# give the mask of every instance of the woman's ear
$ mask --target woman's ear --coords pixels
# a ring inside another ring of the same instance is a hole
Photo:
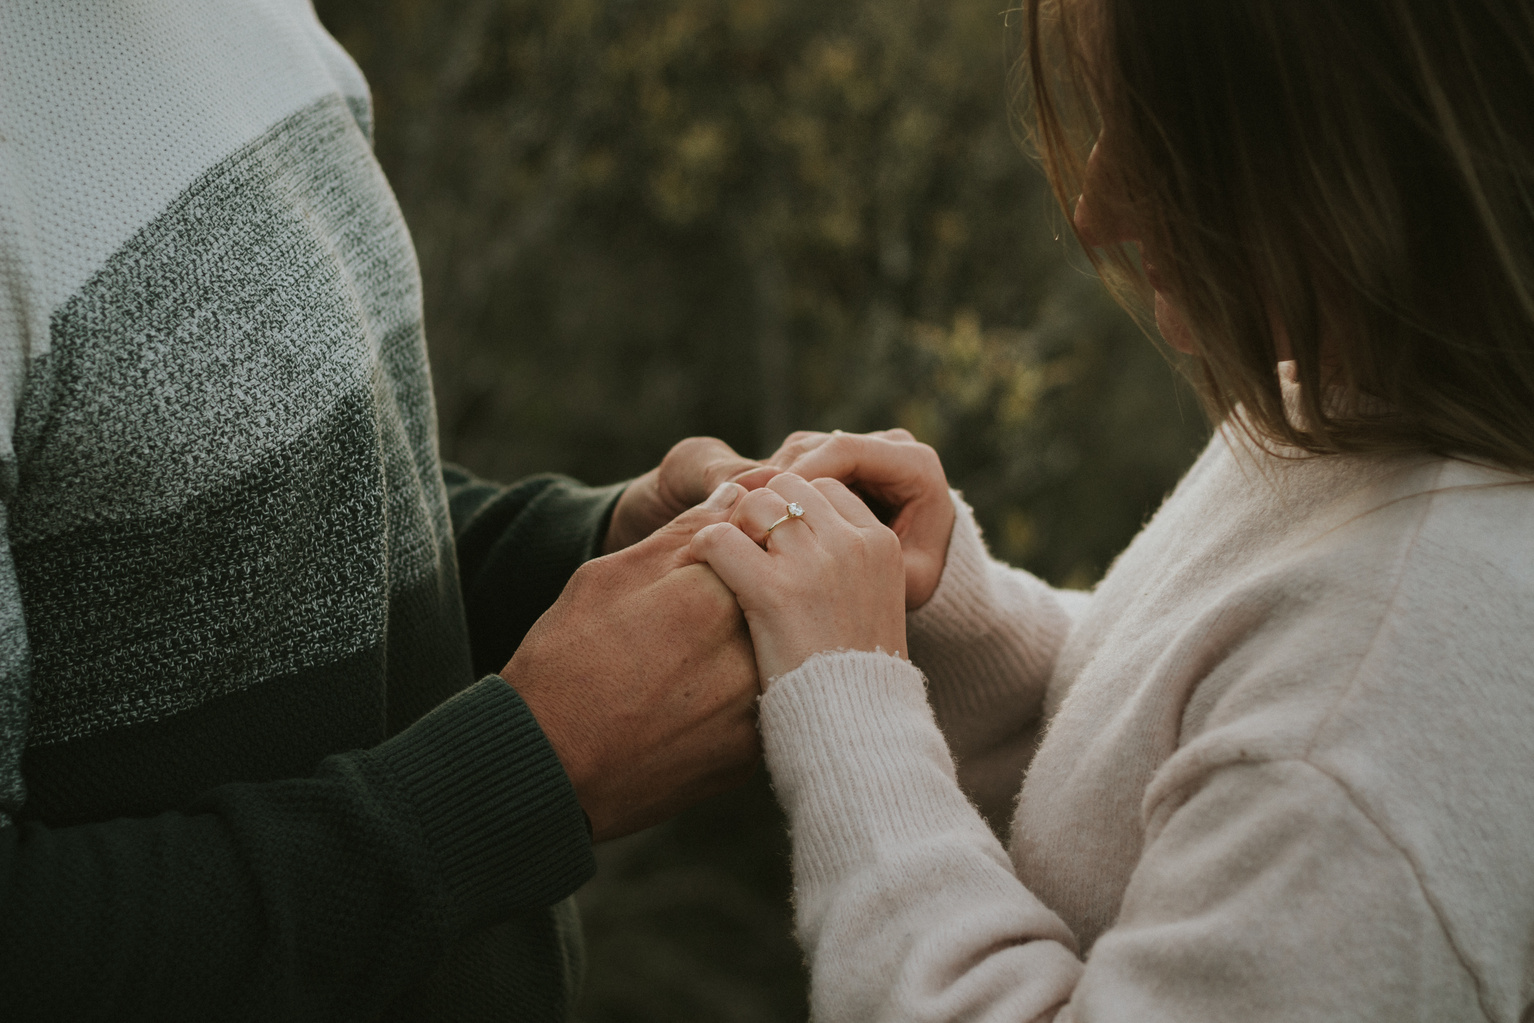
[[[1082,244],[1090,249],[1142,242],[1129,205],[1123,194],[1122,179],[1114,162],[1113,152],[1101,136],[1089,154],[1082,184],[1083,190],[1073,213],[1073,223]]]

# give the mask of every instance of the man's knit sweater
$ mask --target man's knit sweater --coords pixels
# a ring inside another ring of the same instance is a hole
[[[760,707],[767,761],[793,827],[797,921],[811,961],[817,1020],[1176,1021],[1527,1021],[1534,987],[1534,484],[1497,472],[1437,458],[1277,458],[1223,432],[1091,595],[1062,593],[989,559],[962,501],[942,581],[931,602],[909,617],[913,665],[881,654],[825,653],[771,684]],[[1002,847],[960,788],[997,818],[1016,800],[1009,850]]]
[[[568,915],[551,910],[593,871],[587,829],[567,777],[525,704],[493,673],[597,542],[615,495],[547,477],[500,490],[438,465],[416,266],[407,231],[371,153],[366,84],[303,0],[9,0],[0,13],[0,1014],[8,1019],[543,1019],[561,1018],[572,964]]]

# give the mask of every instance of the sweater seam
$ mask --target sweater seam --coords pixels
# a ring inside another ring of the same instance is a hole
[[[1484,981],[1457,939],[1442,908],[1426,883],[1423,873],[1414,857],[1370,811],[1346,783],[1330,771],[1310,760],[1308,753],[1293,761],[1302,764],[1328,780],[1340,791],[1356,811],[1397,853],[1410,870],[1418,888],[1462,968],[1474,983],[1478,1005],[1484,1019],[1490,1023],[1496,1018],[1488,1007]]]
[[[1367,646],[1357,661],[1348,681],[1331,701],[1325,713],[1310,730],[1310,736],[1299,758],[1308,763],[1320,740],[1320,736],[1339,713],[1341,707],[1357,689],[1365,668],[1375,653],[1386,625],[1398,609],[1401,589],[1417,544],[1439,493],[1436,488],[1426,492],[1427,500],[1409,541],[1399,557],[1397,572],[1388,600],[1382,608]],[[1440,464],[1437,478],[1441,479],[1444,467]]]
[[[1484,982],[1459,943],[1442,908],[1432,894],[1415,859],[1368,810],[1345,782],[1312,760],[1322,735],[1360,684],[1365,668],[1377,649],[1386,625],[1397,611],[1402,587],[1419,540],[1436,502],[1444,469],[1442,462],[1437,469],[1434,486],[1425,492],[1427,499],[1411,536],[1399,559],[1397,573],[1389,599],[1382,609],[1367,647],[1359,658],[1347,683],[1331,702],[1325,714],[1313,727],[1303,751],[1292,761],[1303,764],[1329,780],[1341,791],[1355,809],[1401,857],[1411,871],[1418,888],[1463,969],[1474,983],[1479,1007],[1484,1018],[1489,1021],[1495,1018],[1488,1008]],[[1269,762],[1277,763],[1289,758],[1277,758]]]
[[[1147,820],[1156,818],[1156,810],[1176,799],[1178,805],[1186,803],[1196,789],[1203,787],[1215,773],[1225,767],[1246,766],[1274,766],[1282,764],[1297,764],[1309,769],[1328,781],[1340,792],[1354,810],[1396,853],[1409,869],[1417,887],[1461,968],[1474,984],[1478,1007],[1486,1023],[1494,1023],[1496,1017],[1489,1008],[1483,979],[1458,941],[1441,906],[1427,885],[1422,871],[1413,856],[1369,810],[1346,783],[1330,771],[1311,760],[1308,752],[1295,756],[1281,756],[1223,761],[1213,765],[1170,790],[1145,809],[1142,817]]]

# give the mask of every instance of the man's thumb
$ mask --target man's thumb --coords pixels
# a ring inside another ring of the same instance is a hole
[[[727,520],[735,506],[747,491],[740,484],[733,482],[723,482],[702,503],[681,513],[669,526],[690,535],[707,525]]]
[[[746,488],[735,482],[727,481],[719,485],[710,495],[707,499],[698,506],[699,510],[710,512],[716,515],[727,515],[746,492]]]
[[[748,462],[731,475],[729,479],[743,487],[748,491],[762,488],[768,484],[772,478],[779,474],[782,470],[774,465]]]

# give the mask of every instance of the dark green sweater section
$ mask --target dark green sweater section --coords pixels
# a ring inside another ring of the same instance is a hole
[[[526,705],[499,677],[492,675],[462,690],[389,738],[375,698],[357,705],[359,721],[347,721],[341,695],[326,712],[348,741],[372,730],[370,748],[350,750],[316,722],[284,727],[315,712],[310,699],[296,716],[279,701],[294,694],[280,679],[159,722],[31,750],[25,761],[28,786],[41,797],[24,804],[16,826],[0,828],[0,989],[5,1020],[558,1019],[564,1014],[572,951],[553,905],[571,894],[594,870],[586,826],[567,777]],[[551,476],[499,488],[450,468],[446,474],[473,631],[468,644],[452,613],[436,615],[438,655],[472,646],[479,671],[506,656],[602,536],[617,489],[594,490]],[[389,671],[391,693],[413,687]],[[382,668],[392,652],[375,650],[369,657]],[[440,668],[419,683],[440,687]],[[324,679],[306,679],[305,690],[324,689]],[[304,771],[280,771],[308,760]]]

